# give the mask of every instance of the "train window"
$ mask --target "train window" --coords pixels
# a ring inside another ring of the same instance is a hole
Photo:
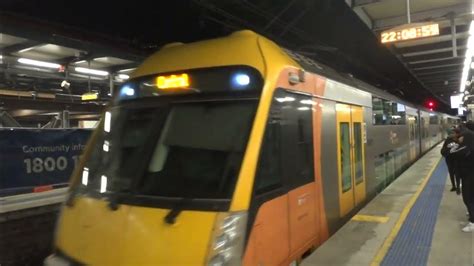
[[[281,187],[283,186],[282,177],[282,150],[281,145],[282,123],[282,108],[281,104],[283,100],[278,101],[274,100],[271,106],[263,140],[261,146],[257,172],[255,180],[255,189],[258,195]],[[286,99],[284,96],[280,97],[278,90],[275,94],[275,98],[281,98],[287,100],[294,100],[294,98],[290,98]]]
[[[282,89],[277,89],[274,95],[274,100],[271,107],[260,154],[258,167],[255,184],[257,194],[263,193],[273,190],[282,186],[285,179],[291,189],[314,181],[313,158],[312,106],[313,102],[310,96],[301,95],[288,92]]]
[[[282,154],[281,149],[281,136],[280,111],[273,105],[268,122],[265,130],[265,134],[259,157],[258,168],[255,181],[255,189],[258,195],[259,194],[270,191],[274,189],[279,188],[283,185],[282,180],[282,169],[281,158]]]
[[[93,190],[98,190],[101,183],[101,176],[105,176],[114,177],[110,181],[106,191],[128,189],[131,184],[131,177],[134,176],[135,167],[142,157],[143,150],[153,133],[153,124],[162,124],[164,117],[158,109],[144,108],[140,109],[132,108],[128,109],[112,108],[109,112],[111,117],[110,130],[105,135],[104,131],[100,131],[93,147],[94,147],[86,165],[89,170],[89,179],[87,184],[87,188]]]
[[[406,120],[406,110],[405,105],[383,99],[376,97],[372,97],[373,111],[373,125],[402,125],[406,123],[405,118]]]
[[[354,122],[354,141],[355,171],[355,175],[356,173],[355,180],[356,184],[358,184],[363,181],[363,164],[362,143],[362,130],[361,123],[359,122]]]
[[[350,151],[351,153],[350,144],[350,131],[348,122],[341,122],[340,125],[340,158],[341,168],[342,188],[343,192],[350,190],[352,186],[351,173],[351,158]]]
[[[381,188],[385,187],[394,179],[395,175],[395,159],[393,151],[390,151],[379,155],[374,158],[376,181],[377,182],[379,187]]]
[[[288,177],[289,183],[292,188],[300,186],[314,181],[313,143],[312,116],[313,104],[312,97],[304,95],[294,94],[289,94],[297,100],[287,104],[286,108],[283,109],[283,112],[286,124],[286,128],[283,140],[284,150],[286,150],[285,162],[287,163],[287,166],[293,166],[287,168],[288,172],[284,174]]]
[[[146,173],[139,185],[138,190],[140,194],[162,197],[185,198],[230,199],[233,193],[256,108],[256,101],[233,101],[229,102],[199,102],[177,103],[157,110],[165,115],[165,121],[156,134],[158,140],[154,142],[153,149]]]
[[[429,125],[427,120],[423,117],[421,117],[421,126],[422,134],[422,138],[427,138],[429,134]]]
[[[439,125],[439,119],[438,115],[434,114],[430,114],[430,119],[429,121],[431,125]]]
[[[417,137],[417,130],[418,124],[417,117],[412,115],[409,115],[408,118],[409,131],[409,135],[410,141],[414,141]]]

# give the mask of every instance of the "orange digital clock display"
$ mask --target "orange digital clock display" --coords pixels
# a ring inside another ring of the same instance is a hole
[[[439,24],[434,23],[432,24],[427,24],[415,26],[407,27],[399,29],[394,29],[387,31],[381,33],[381,43],[387,43],[401,41],[409,40],[426,37],[439,35]]]

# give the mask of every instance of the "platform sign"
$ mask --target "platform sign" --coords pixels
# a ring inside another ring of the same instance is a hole
[[[81,154],[92,131],[83,129],[50,129],[46,130],[24,129],[0,129],[0,197],[6,191],[27,191],[36,187],[48,185],[63,184],[67,183],[74,168],[78,161]]]
[[[409,24],[401,26],[385,31],[381,33],[381,43],[389,43],[416,39],[428,37],[435,36],[439,35],[439,23],[417,23],[415,24]]]

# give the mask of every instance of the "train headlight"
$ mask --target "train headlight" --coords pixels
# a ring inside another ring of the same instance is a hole
[[[241,265],[241,258],[243,254],[243,249],[247,219],[247,212],[236,212],[234,213],[222,213],[218,215],[212,237],[212,242],[209,249],[208,262],[208,266]]]

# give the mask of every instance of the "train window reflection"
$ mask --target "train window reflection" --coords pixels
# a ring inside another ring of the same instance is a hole
[[[406,123],[406,110],[404,105],[376,97],[372,97],[373,111],[373,125],[402,125]]]
[[[304,185],[314,181],[313,137],[312,112],[312,108],[306,105],[313,102],[310,96],[295,94],[282,89],[277,89],[271,107],[260,154],[255,186],[257,194],[261,194],[267,192],[275,190],[282,187],[285,180],[289,184],[285,187],[290,189]],[[281,99],[293,99],[288,101],[281,101]]]
[[[162,132],[150,161],[147,172],[139,190],[142,194],[162,197],[205,198],[211,199],[218,198],[230,198],[239,170],[256,107],[255,102],[223,103],[207,103],[182,104],[173,106],[168,115]]]
[[[356,184],[357,184],[363,181],[363,165],[362,144],[362,130],[361,123],[359,122],[354,122],[354,141],[355,171],[355,175],[356,173],[355,180]]]
[[[350,190],[352,186],[351,171],[351,166],[350,143],[350,137],[349,122],[340,122],[340,155],[342,186],[343,193]]]

